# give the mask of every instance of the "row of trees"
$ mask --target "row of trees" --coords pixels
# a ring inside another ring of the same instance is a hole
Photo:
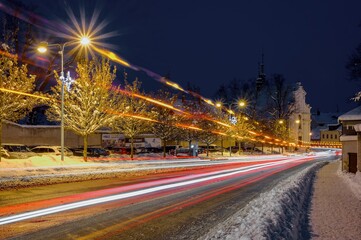
[[[184,140],[189,142],[196,140],[203,142],[208,146],[224,135],[233,136],[239,138],[244,138],[248,136],[248,131],[252,129],[251,124],[241,113],[236,113],[238,121],[232,127],[226,126],[229,122],[227,113],[211,106],[197,99],[183,99],[179,107],[183,110],[177,110],[147,101],[146,95],[141,89],[141,82],[136,79],[129,83],[125,73],[123,86],[113,86],[116,75],[116,68],[111,66],[108,60],[82,61],[78,63],[76,71],[76,79],[68,91],[64,91],[64,122],[65,128],[71,130],[84,138],[84,159],[87,159],[88,136],[102,127],[107,127],[123,134],[131,140],[131,157],[133,157],[133,139],[140,134],[151,132],[162,140],[164,156],[167,143],[172,140]],[[60,121],[61,113],[61,80],[55,71],[56,84],[47,95],[35,91],[35,76],[29,75],[26,66],[17,63],[16,56],[7,53],[0,56],[0,85],[2,89],[0,93],[0,114],[1,120],[17,121],[25,116],[35,105],[45,105],[49,106],[46,114],[48,119],[52,121]],[[165,89],[161,89],[151,96],[164,104],[175,106],[178,102],[178,96]],[[32,96],[23,93],[35,94],[35,96],[47,96],[46,100]]]
[[[261,86],[257,84],[257,79],[250,79],[246,81],[242,81],[239,79],[234,79],[227,84],[222,84],[218,89],[215,95],[215,98],[220,99],[225,105],[230,106],[238,99],[245,99],[248,104],[247,114],[253,119],[258,121],[261,125],[267,129],[272,129],[272,134],[277,137],[284,140],[289,140],[289,131],[287,121],[294,111],[294,101],[292,93],[293,89],[290,84],[289,85],[282,74],[274,74],[269,78],[265,79],[265,75]],[[281,119],[284,124],[279,124]]]

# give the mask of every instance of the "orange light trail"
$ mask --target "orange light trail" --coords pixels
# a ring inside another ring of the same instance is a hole
[[[152,122],[157,122],[159,121],[150,118],[139,115],[125,114],[122,115],[127,116],[138,119]]]
[[[212,131],[212,133],[220,135],[227,136],[227,134],[223,133],[224,132]]]
[[[186,92],[188,91],[185,90],[176,83],[172,82],[168,80],[165,80],[164,82],[165,84],[181,91]]]
[[[158,122],[158,121],[144,116],[133,114],[118,112],[111,110],[109,110],[105,111],[111,114],[123,116],[127,117],[131,117],[137,119],[153,122]]]
[[[183,128],[186,128],[199,131],[203,131],[203,129],[201,129],[201,128],[189,125],[179,124],[175,124],[175,126]]]
[[[181,113],[190,115],[190,114],[169,104],[163,102],[153,98],[147,97],[143,95],[135,93],[130,92],[125,90],[119,89],[114,90],[113,88],[113,91],[116,91],[121,93],[124,94],[136,97],[147,101],[160,106],[171,109],[172,110],[176,111]]]
[[[117,55],[114,53],[107,50],[104,50],[92,45],[91,48],[93,49],[100,54],[107,57],[113,61],[118,63],[122,65],[127,67],[132,68],[134,69],[135,68],[128,63],[128,62],[121,58]]]
[[[38,98],[42,99],[49,100],[50,98],[43,96],[41,96],[33,94],[21,92],[13,90],[11,90],[4,88],[0,88],[0,91],[12,93],[16,94],[21,95],[32,97]]]
[[[179,109],[178,109],[171,105],[157,100],[152,98],[146,97],[145,96],[133,93],[131,94],[135,96],[135,97],[140,98],[152,103],[162,106],[166,108],[173,109],[171,110],[177,111],[182,113],[186,113],[185,112]]]
[[[231,128],[232,126],[228,124],[215,120],[207,119],[208,120],[212,121],[216,123],[226,127]]]
[[[0,50],[0,54],[10,58],[16,59],[17,57],[17,55],[13,54],[10,53],[2,50]]]

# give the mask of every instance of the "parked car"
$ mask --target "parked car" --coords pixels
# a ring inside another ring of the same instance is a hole
[[[180,148],[176,149],[176,155],[179,156],[187,156],[191,155],[190,149],[188,148]]]
[[[110,149],[111,153],[116,154],[125,154],[129,155],[131,152],[131,148],[129,147],[113,147]]]
[[[145,148],[139,148],[137,152],[137,153],[141,154],[148,153],[159,153],[163,152],[163,149],[162,148],[154,147],[147,147]]]
[[[166,153],[168,153],[172,155],[174,155],[176,151],[176,149],[181,148],[183,147],[180,145],[167,145],[166,148]],[[163,147],[161,147],[162,151],[163,153]]]
[[[107,150],[103,148],[97,147],[90,147],[88,148],[87,149],[87,156],[90,157],[95,157],[106,156],[110,155],[110,152]],[[84,148],[74,148],[70,149],[72,150],[74,156],[83,156],[83,154]]]
[[[90,152],[90,154],[95,156],[96,157],[105,156],[109,156],[110,154],[111,153],[107,150],[103,148],[99,147],[90,147],[89,149],[88,147],[88,152]]]
[[[38,156],[36,153],[32,152],[29,148],[22,144],[16,144],[4,143],[6,144],[2,144],[3,149],[7,152],[5,153],[4,151],[4,157],[9,156],[6,158],[15,159],[23,159],[28,158],[34,156]]]
[[[61,155],[61,146],[38,146],[31,149],[32,151],[41,155]],[[67,156],[73,156],[73,153],[68,148],[64,147],[64,155]]]

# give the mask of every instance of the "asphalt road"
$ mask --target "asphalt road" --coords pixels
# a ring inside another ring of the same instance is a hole
[[[84,182],[61,184],[7,191],[0,192],[0,238],[5,239],[197,239],[218,223],[222,222],[264,191],[271,189],[281,180],[308,166],[319,159],[310,158],[304,159],[298,158],[291,161],[285,160],[258,162],[231,162],[224,164],[169,173],[123,179],[110,179]]]

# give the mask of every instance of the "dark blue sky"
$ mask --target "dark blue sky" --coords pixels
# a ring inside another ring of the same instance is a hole
[[[109,24],[104,31],[117,31],[119,35],[107,40],[117,47],[113,50],[132,63],[149,69],[162,75],[169,73],[172,80],[184,86],[189,82],[201,87],[201,95],[212,98],[220,83],[226,83],[234,78],[247,79],[256,77],[262,49],[265,55],[265,70],[267,77],[279,72],[291,83],[301,81],[307,93],[307,101],[315,111],[318,107],[322,111],[335,111],[338,104],[341,112],[347,111],[355,105],[348,100],[356,91],[361,90],[361,83],[350,82],[347,78],[347,72],[344,66],[349,56],[361,41],[360,14],[361,0],[341,1],[337,0],[317,1],[312,0],[296,1],[267,0],[191,1],[171,1],[167,0],[153,1],[103,0],[105,1],[68,1],[73,8],[74,13],[79,14],[79,8],[85,8],[87,16],[91,16],[94,8],[101,9],[101,18],[109,19]],[[67,16],[63,10],[66,1],[51,1],[34,0],[28,1],[40,6],[40,14],[49,19]],[[146,89],[154,87],[155,81],[138,74]]]

